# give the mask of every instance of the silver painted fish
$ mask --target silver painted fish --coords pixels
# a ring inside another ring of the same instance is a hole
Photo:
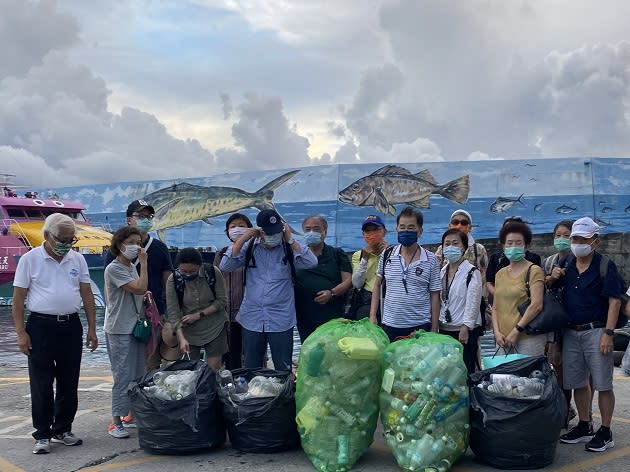
[[[301,170],[295,170],[286,173],[273,180],[255,192],[251,193],[234,187],[212,186],[208,187],[183,183],[173,185],[156,191],[143,197],[156,211],[153,222],[153,229],[158,232],[160,239],[164,240],[164,231],[169,228],[180,226],[199,220],[211,225],[210,218],[235,212],[244,208],[275,209],[272,199],[276,189],[299,172]]]
[[[570,207],[564,204],[559,207],[555,209],[556,213],[563,214],[567,214],[572,212],[576,210],[576,208]]]
[[[490,207],[490,211],[493,213],[501,213],[506,212],[510,209],[517,203],[524,205],[522,199],[525,194],[521,194],[518,198],[503,197],[499,196],[495,200]]]
[[[467,201],[470,188],[470,182],[468,174],[443,184],[438,184],[429,171],[425,169],[415,174],[405,168],[394,165],[387,165],[366,176],[357,180],[339,192],[339,200],[344,203],[356,206],[372,206],[384,214],[396,215],[395,204],[405,204],[420,208],[430,208],[429,195],[438,195],[461,204]]]

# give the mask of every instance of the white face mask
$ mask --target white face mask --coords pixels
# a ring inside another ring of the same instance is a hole
[[[130,244],[128,245],[124,245],[124,249],[122,251],[121,249],[121,254],[127,259],[131,261],[135,259],[139,253],[140,247],[139,245]]]
[[[228,234],[229,238],[231,241],[235,241],[245,234],[245,232],[249,229],[245,227],[233,227],[228,230]]]
[[[274,247],[278,246],[282,241],[283,235],[283,233],[275,233],[277,234],[268,235],[264,234],[264,245],[271,248]]]
[[[573,254],[577,257],[585,257],[589,255],[593,250],[591,246],[591,244],[571,244],[571,250]]]

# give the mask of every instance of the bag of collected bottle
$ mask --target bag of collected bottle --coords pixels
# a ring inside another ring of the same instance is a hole
[[[288,450],[299,447],[299,439],[295,422],[295,407],[294,384],[291,372],[260,368],[256,369],[241,368],[230,371],[220,371],[217,375],[219,382],[219,397],[223,406],[223,413],[232,447],[244,452],[259,453],[270,453]],[[236,379],[243,379],[248,383],[247,392],[238,392]]]
[[[505,469],[533,469],[545,467],[553,462],[557,443],[567,414],[566,401],[550,364],[544,355],[516,360],[493,368],[473,373],[469,377],[471,388],[471,431],[470,446],[478,459],[494,467]],[[507,393],[504,386],[511,381],[514,385],[514,377],[519,378],[539,379],[543,387],[517,396],[518,388],[513,386],[514,393]],[[497,388],[487,388],[495,384]]]
[[[450,469],[453,464],[468,449],[469,429],[467,370],[463,360],[463,349],[461,344],[452,337],[418,330],[412,337],[398,340],[388,346],[384,354],[385,366],[380,395],[381,421],[383,425],[386,442],[392,451],[399,466],[406,470],[434,470],[442,472]]]
[[[128,391],[134,418],[137,424],[139,445],[149,452],[163,454],[185,454],[194,453],[223,444],[225,440],[225,426],[221,411],[221,405],[218,398],[215,375],[205,362],[198,361],[178,360],[167,367],[149,372],[135,382],[130,383]]]
[[[316,329],[305,341],[301,349],[297,373],[297,385],[296,398],[297,414],[295,418],[301,438],[302,447],[315,467],[322,472],[339,472],[349,470],[371,445],[378,420],[378,391],[382,375],[383,353],[389,341],[382,329],[366,319],[355,321],[340,318],[329,321]]]

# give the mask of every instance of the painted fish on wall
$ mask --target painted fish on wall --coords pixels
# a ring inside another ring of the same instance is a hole
[[[357,180],[339,192],[339,200],[344,203],[356,206],[372,206],[384,214],[396,215],[395,204],[405,204],[420,208],[430,208],[429,196],[438,195],[461,204],[467,201],[470,189],[470,180],[468,175],[460,177],[444,184],[438,184],[429,171],[425,169],[415,174],[405,168],[394,165],[387,165],[366,176]]]
[[[200,220],[207,224],[211,224],[210,218],[239,211],[245,208],[268,209],[275,209],[273,202],[274,192],[280,186],[299,172],[301,170],[293,170],[278,177],[265,185],[257,191],[252,193],[234,187],[214,186],[207,187],[185,183],[175,184],[158,190],[143,197],[156,211],[153,222],[153,227],[160,239],[164,240],[166,229],[183,225]]]

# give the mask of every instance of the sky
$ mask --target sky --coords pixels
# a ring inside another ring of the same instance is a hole
[[[308,0],[0,0],[0,172],[16,174],[14,182],[41,188],[143,180],[185,178],[246,171],[338,163],[422,162],[567,157],[630,157],[630,2],[619,0]]]

